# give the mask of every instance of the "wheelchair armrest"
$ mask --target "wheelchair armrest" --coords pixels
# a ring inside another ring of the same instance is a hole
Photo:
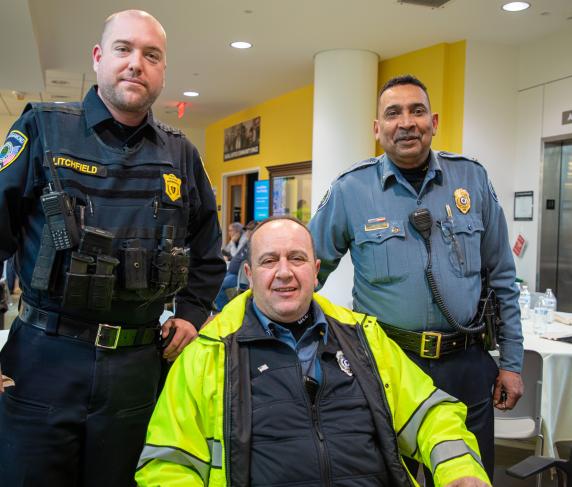
[[[544,471],[552,467],[555,467],[563,461],[550,457],[531,456],[507,469],[506,473],[510,476],[520,479],[525,479]]]
[[[553,467],[567,475],[570,481],[572,478],[572,461],[569,461],[547,457],[532,456],[511,467],[506,471],[508,475],[520,479],[525,479]]]

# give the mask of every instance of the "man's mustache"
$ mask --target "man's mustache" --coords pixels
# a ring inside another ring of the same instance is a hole
[[[422,139],[420,134],[408,133],[400,133],[399,135],[398,133],[394,139],[394,142],[406,141],[413,140],[418,140]]]

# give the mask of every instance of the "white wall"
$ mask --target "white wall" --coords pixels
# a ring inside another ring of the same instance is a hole
[[[523,258],[517,259],[517,273],[528,281],[532,288],[536,288],[538,271],[540,226],[539,209],[543,202],[540,195],[542,172],[542,153],[544,140],[555,137],[572,138],[572,125],[562,125],[562,111],[572,110],[572,52],[569,48],[572,44],[572,29],[566,29],[546,38],[520,47],[518,64],[517,127],[516,139],[517,159],[515,170],[515,191],[534,190],[534,208],[533,222],[517,222],[510,237],[514,240],[519,232],[529,241]]]
[[[502,46],[489,43],[468,41],[466,55],[463,142],[463,154],[476,158],[486,168],[493,185],[507,216],[512,214],[512,202],[513,194],[512,173],[515,157],[515,118],[517,102],[517,67],[518,49],[511,46]]]
[[[515,47],[467,41],[463,153],[477,157],[487,169],[499,196],[507,217],[510,240],[514,242],[518,234],[522,233],[527,241],[527,246],[523,255],[515,258],[518,276],[526,280],[535,290],[537,279],[539,248],[539,213],[543,139],[572,134],[572,125],[561,125],[561,112],[572,108],[572,29],[565,29],[548,37]],[[513,203],[514,191],[534,191],[534,213],[532,222],[513,222]]]
[[[536,289],[537,262],[538,258],[539,214],[539,200],[541,184],[540,162],[542,151],[542,142],[541,138],[542,126],[542,111],[544,91],[544,86],[539,86],[517,94],[516,133],[516,162],[514,166],[513,183],[514,191],[534,191],[534,198],[533,221],[514,221],[509,235],[512,243],[514,242],[518,234],[522,234],[527,241],[526,247],[520,257],[515,257],[517,276],[525,280],[532,289]],[[510,217],[512,221],[512,212]]]

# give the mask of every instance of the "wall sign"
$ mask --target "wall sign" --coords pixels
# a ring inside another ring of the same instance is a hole
[[[224,129],[224,161],[226,161],[259,153],[260,149],[260,116],[252,119]]]
[[[261,221],[269,217],[269,204],[270,184],[269,180],[259,180],[254,182],[254,220]]]
[[[570,110],[562,112],[562,124],[572,124],[572,110]]]
[[[518,257],[521,257],[523,253],[524,249],[526,245],[526,241],[522,234],[519,234],[512,249],[514,254]]]
[[[527,191],[523,192],[514,192],[514,221],[528,221],[533,220],[533,191]]]

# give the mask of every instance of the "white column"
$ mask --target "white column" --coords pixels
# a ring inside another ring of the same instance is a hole
[[[357,161],[373,156],[375,152],[375,140],[373,134],[373,121],[376,117],[378,72],[378,55],[369,51],[346,49],[322,51],[314,56],[314,105],[313,128],[312,183],[312,210],[315,211],[329,186],[339,173]],[[353,267],[348,254],[342,261],[336,271],[332,273],[321,292],[335,303],[350,307],[352,302],[351,291],[353,283]]]

